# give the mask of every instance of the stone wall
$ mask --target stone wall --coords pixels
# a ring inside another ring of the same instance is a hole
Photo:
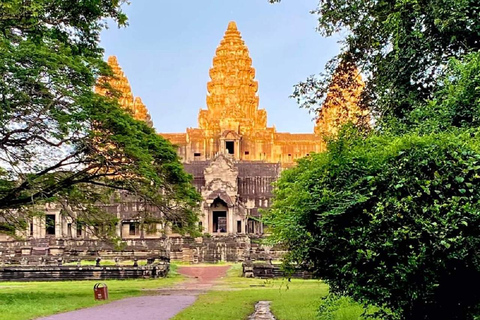
[[[216,263],[221,261],[236,262],[245,260],[250,251],[250,240],[248,236],[243,236],[235,235],[233,236],[206,237],[194,238],[180,237],[172,239],[170,254],[170,258],[174,261],[181,261],[192,264],[201,263]]]
[[[285,272],[282,268],[281,264],[274,264],[267,262],[262,262],[246,261],[242,264],[243,270],[243,276],[247,278],[284,278],[293,278],[308,279],[312,279],[313,277],[311,272],[305,271],[299,268],[296,269],[292,272]]]
[[[135,258],[139,259],[158,258],[169,258],[170,242],[168,238],[152,239],[137,239],[125,240],[121,245],[117,246],[111,242],[99,240],[83,240],[65,239],[45,238],[20,241],[0,241],[0,264],[7,264],[12,265],[16,264],[27,265],[38,264],[39,262],[52,261],[62,258],[63,262],[69,262],[81,260],[95,260],[98,256],[105,260],[130,260]]]
[[[0,265],[57,265],[60,258],[63,264],[80,260],[95,260],[99,258],[106,260],[114,260],[119,261],[136,259],[141,260],[152,258],[161,258],[193,264],[200,263],[216,263],[221,261],[234,262],[240,262],[248,259],[257,260],[280,260],[285,252],[278,248],[270,248],[259,243],[260,239],[245,235],[233,235],[229,236],[207,236],[195,238],[180,236],[152,239],[126,239],[121,245],[117,246],[110,242],[100,240],[62,239],[49,238],[20,241],[0,241]]]
[[[164,277],[168,274],[169,268],[169,263],[163,263],[137,267],[127,266],[107,266],[103,267],[85,266],[78,267],[74,266],[22,266],[0,267],[0,281],[53,281],[76,280],[88,280],[125,279],[150,278]]]

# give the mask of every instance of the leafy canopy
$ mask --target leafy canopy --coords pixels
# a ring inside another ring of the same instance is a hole
[[[21,0],[8,0],[0,3],[0,216],[8,223],[22,222],[45,203],[54,201],[62,205],[66,212],[81,213],[85,222],[108,220],[106,212],[97,203],[113,201],[112,190],[124,191],[150,206],[151,212],[162,213],[158,218],[181,221],[185,227],[193,227],[196,216],[194,209],[200,197],[190,184],[190,177],[183,170],[173,146],[145,124],[135,120],[125,111],[120,108],[115,97],[102,97],[92,91],[98,76],[113,74],[103,59],[103,50],[99,45],[99,33],[106,25],[106,19],[112,19],[120,26],[126,26],[127,19],[120,6],[126,1],[116,0],[72,1],[54,0],[25,1]]]
[[[366,139],[354,126],[345,126],[337,139],[329,141],[327,152],[313,155],[299,162],[297,167],[284,171],[276,186],[274,203],[266,218],[274,242],[283,244],[290,250],[288,259],[314,271],[329,284],[332,293],[349,296],[360,302],[376,305],[381,319],[476,319],[480,313],[480,297],[476,292],[480,279],[480,264],[478,260],[480,209],[479,179],[480,161],[479,119],[480,113],[480,25],[479,21],[480,4],[479,0],[406,0],[400,1],[322,0],[313,14],[319,14],[319,32],[327,36],[341,32],[345,34],[343,53],[328,63],[325,74],[310,78],[296,86],[294,95],[303,107],[318,109],[326,97],[333,72],[344,56],[351,57],[364,74],[366,84],[362,104],[374,113],[376,128]]]
[[[480,295],[475,293],[480,281],[479,240],[480,228],[480,194],[478,186],[480,175],[480,131],[474,129],[419,136],[415,133],[393,138],[373,136],[365,140],[346,135],[330,145],[328,152],[314,155],[300,161],[297,167],[284,172],[277,184],[273,206],[266,218],[274,241],[288,246],[290,261],[302,264],[315,272],[329,284],[332,293],[351,296],[358,301],[372,304],[389,311],[382,315],[381,319],[471,319],[479,311]]]
[[[321,0],[312,13],[318,16],[318,30],[323,36],[340,35],[343,39],[343,52],[349,52],[365,78],[366,86],[362,103],[374,112],[379,119],[393,118],[408,122],[406,115],[410,112],[415,104],[432,98],[441,84],[437,81],[442,75],[450,58],[462,58],[466,53],[479,51],[480,47],[480,24],[478,18],[480,14],[480,2],[476,0],[396,0],[392,1],[382,0],[377,1],[361,0]],[[327,64],[326,71],[317,77],[313,76],[297,85],[293,95],[299,102],[302,107],[319,109],[326,95],[332,74],[341,59],[342,53]],[[273,3],[281,0],[268,0]]]

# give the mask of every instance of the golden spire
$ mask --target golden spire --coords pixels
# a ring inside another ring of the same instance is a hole
[[[110,86],[116,93],[120,107],[128,111],[137,120],[145,121],[150,126],[152,126],[152,121],[147,109],[139,97],[134,98],[129,82],[123,71],[119,65],[116,57],[111,55],[108,59],[108,64],[111,68],[113,73],[113,77],[100,77],[98,80],[98,84],[95,88],[96,93],[106,96],[110,96],[113,94],[101,84],[108,83]]]
[[[210,70],[210,80],[207,85],[207,110],[201,110],[199,117],[199,127],[203,129],[224,130],[236,130],[241,127],[245,131],[256,127],[266,127],[266,114],[264,110],[258,110],[259,100],[257,93],[258,89],[258,83],[255,79],[255,70],[252,66],[252,60],[249,55],[249,51],[242,38],[240,33],[237,29],[236,23],[232,21],[229,24],[224,36],[216,50],[216,54],[213,60],[213,66]]]
[[[153,122],[152,122],[150,114],[149,115],[148,110],[145,105],[142,101],[140,97],[136,97],[134,101],[134,118],[138,120],[142,120],[146,122],[150,127],[153,127]]]
[[[354,63],[347,58],[342,61],[333,75],[331,83],[325,100],[320,111],[315,128],[315,133],[323,137],[334,136],[337,134],[340,127],[348,122],[355,124],[369,116],[368,112],[360,108],[359,105],[361,94],[364,88],[364,83],[358,70]]]

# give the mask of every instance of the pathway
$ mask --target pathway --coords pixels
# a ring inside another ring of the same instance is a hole
[[[165,320],[169,319],[182,310],[195,302],[198,295],[207,291],[214,285],[217,280],[225,275],[230,266],[186,266],[178,268],[178,272],[188,277],[187,280],[171,288],[164,288],[153,290],[149,290],[152,295],[118,300],[107,304],[60,314],[50,316],[36,320],[103,320],[107,319],[124,320],[138,319],[147,320]]]

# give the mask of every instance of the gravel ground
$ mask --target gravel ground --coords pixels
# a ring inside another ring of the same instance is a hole
[[[107,319],[118,320],[165,320],[169,319],[182,310],[195,302],[198,295],[207,291],[213,286],[216,280],[224,276],[230,266],[207,266],[195,267],[185,266],[178,269],[179,273],[189,277],[186,281],[179,284],[174,287],[156,290],[149,290],[151,295],[139,297],[123,299],[102,305],[41,318],[36,320],[103,320]]]

